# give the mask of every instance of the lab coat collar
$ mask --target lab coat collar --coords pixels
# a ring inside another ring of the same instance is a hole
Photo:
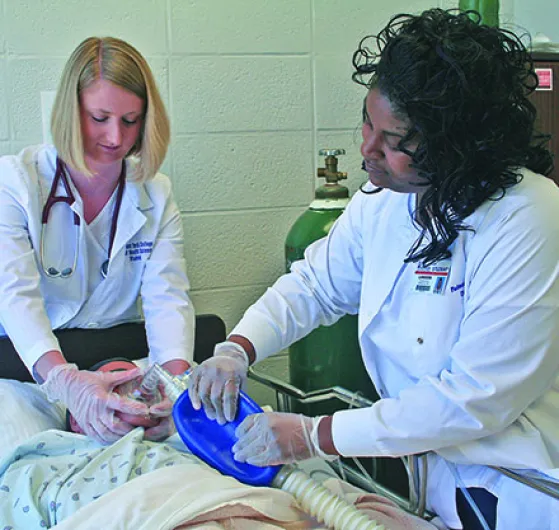
[[[144,211],[153,208],[153,203],[147,192],[145,184],[134,182],[131,178],[134,174],[138,161],[132,157],[126,160],[127,167],[126,169],[127,179],[123,197],[123,207],[125,201],[131,201],[139,211]],[[38,173],[44,177],[40,180],[41,184],[46,190],[45,198],[48,194],[55,174],[56,168],[57,150],[52,146],[48,146],[47,149],[39,149],[36,162]],[[59,184],[57,192],[64,191],[62,184]]]
[[[146,186],[142,183],[138,183],[127,180],[125,185],[121,208],[118,219],[116,233],[112,251],[111,260],[116,256],[126,243],[130,241],[133,237],[144,225],[146,221],[146,217],[143,212],[154,207],[153,203],[146,190]]]
[[[45,203],[53,181],[56,169],[57,152],[53,146],[49,146],[45,149],[43,149],[44,146],[40,145],[35,147],[32,156],[32,162],[35,168],[37,183],[38,184],[41,198],[41,206]]]
[[[367,296],[367,326],[373,320],[389,295],[398,278],[402,274],[407,264],[403,262],[419,234],[418,229],[414,226],[411,215],[414,209],[415,199],[412,195],[396,193],[386,190],[382,192],[392,195],[380,213],[380,218],[375,221],[375,226],[386,226],[390,228],[382,231],[373,231],[369,244],[371,254],[381,255],[385,257],[378,269],[370,277],[374,277],[374,285],[370,285],[364,288],[363,296]]]
[[[130,180],[130,178],[134,173],[137,162],[134,158],[126,159],[127,166],[127,178],[124,190],[111,257],[111,262],[124,246],[144,225],[146,221],[146,217],[143,212],[153,208],[154,204],[147,191],[146,184]],[[52,146],[47,149],[39,150],[40,154],[36,161],[38,171],[44,178],[39,180],[46,187],[42,192],[45,201],[53,181],[56,166],[57,151]],[[83,217],[83,209],[78,199],[71,207],[77,214]],[[62,192],[61,183],[57,192]],[[70,183],[74,191],[74,185]]]
[[[126,198],[132,202],[138,210],[143,211],[148,210],[154,207],[152,200],[147,192],[146,185],[132,180],[137,166],[137,160],[133,158],[129,158],[126,162],[127,166],[127,176],[126,187],[125,187],[123,200]]]

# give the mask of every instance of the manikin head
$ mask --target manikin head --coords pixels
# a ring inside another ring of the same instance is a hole
[[[130,370],[137,367],[133,362],[124,358],[112,358],[97,363],[90,368],[91,371],[109,372]],[[115,414],[119,419],[136,427],[140,426],[146,428],[152,427],[158,424],[159,419],[125,413],[117,412]],[[141,381],[141,376],[132,381],[121,384],[114,389],[115,393],[134,399],[133,392]],[[84,432],[73,416],[68,411],[67,416],[67,430],[75,433],[84,434]]]

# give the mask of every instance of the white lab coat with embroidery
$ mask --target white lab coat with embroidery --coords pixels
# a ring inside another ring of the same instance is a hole
[[[127,177],[107,277],[88,295],[88,259],[83,234],[85,223],[80,201],[76,201],[71,207],[81,218],[80,227],[74,228],[68,206],[54,206],[49,216],[44,252],[45,262],[60,269],[72,264],[75,254],[75,230],[78,230],[77,268],[70,278],[49,278],[44,272],[40,254],[42,226],[41,214],[52,184],[56,165],[56,150],[51,146],[42,145],[26,148],[16,156],[3,156],[0,162],[0,335],[8,335],[29,370],[43,353],[60,347],[51,329],[74,327],[110,327],[122,322],[140,320],[139,297],[144,314],[151,361],[162,363],[171,359],[192,359],[194,339],[194,310],[188,296],[189,285],[183,253],[182,226],[179,212],[174,202],[169,178],[160,174],[143,184],[130,181],[134,171],[134,161],[127,159]],[[66,196],[61,183],[56,194]],[[136,252],[148,248],[149,252]]]
[[[304,260],[294,263],[291,273],[279,279],[248,311],[232,333],[248,337],[254,345],[258,360],[283,349],[319,325],[332,324],[345,313],[359,313],[359,339],[366,368],[382,399],[369,408],[336,412],[332,423],[335,446],[342,455],[397,456],[433,451],[429,489],[430,503],[450,526],[460,528],[454,505],[455,481],[442,458],[455,463],[466,486],[480,485],[501,496],[498,507],[500,528],[522,527],[520,521],[534,522],[531,517],[540,517],[538,529],[559,527],[556,508],[539,494],[531,509],[512,513],[512,526],[506,521],[515,503],[507,493],[516,487],[485,465],[541,470],[558,477],[559,463],[559,188],[550,180],[523,169],[524,178],[500,200],[487,202],[465,221],[474,231],[462,231],[452,246],[451,271],[443,295],[414,292],[416,263],[404,264],[404,259],[419,233],[411,218],[415,197],[386,190],[369,196],[358,191],[327,237],[308,247]]]

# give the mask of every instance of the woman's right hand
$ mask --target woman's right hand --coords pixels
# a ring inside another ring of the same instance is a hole
[[[139,376],[142,372],[139,368],[125,371],[105,372],[94,372],[77,370],[76,365],[66,363],[57,365],[50,369],[44,382],[41,386],[50,401],[61,401],[68,409],[86,434],[100,442],[105,444],[114,442],[132,430],[134,426],[120,420],[115,413],[119,412],[128,414],[149,416],[149,409],[147,405],[119,395],[113,391],[115,387]]]
[[[193,406],[197,410],[203,407],[208,418],[215,419],[221,425],[234,419],[237,411],[238,398],[241,386],[246,379],[249,363],[248,355],[238,343],[226,341],[216,345],[213,356],[194,368],[189,380],[189,396]]]

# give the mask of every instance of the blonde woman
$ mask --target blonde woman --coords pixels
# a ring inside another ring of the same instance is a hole
[[[74,51],[65,66],[55,101],[51,123],[54,145],[29,146],[17,155],[0,157],[0,334],[9,336],[23,362],[51,401],[65,405],[89,435],[106,444],[116,440],[134,427],[118,418],[123,413],[155,416],[160,419],[144,433],[147,439],[162,439],[174,430],[168,401],[155,409],[112,393],[114,386],[138,376],[137,370],[113,373],[91,373],[68,363],[52,330],[62,328],[107,328],[123,322],[145,319],[151,362],[158,362],[174,373],[182,373],[192,361],[194,337],[194,310],[188,295],[189,285],[183,253],[183,235],[180,215],[173,198],[169,178],[157,172],[165,156],[170,136],[168,118],[149,65],[138,51],[119,38],[89,38],[83,41]]]

